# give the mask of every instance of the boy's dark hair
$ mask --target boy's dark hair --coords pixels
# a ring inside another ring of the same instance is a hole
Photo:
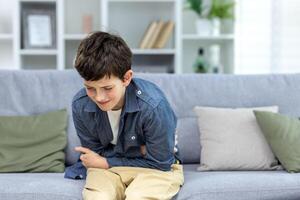
[[[124,75],[127,71],[131,69],[131,62],[132,54],[130,49],[122,38],[118,36],[110,34],[105,32],[98,31],[92,33],[84,39],[81,42],[78,48],[76,57],[75,62],[75,67],[78,72],[85,80],[90,81],[95,81],[100,79],[107,75],[109,77],[113,75],[123,80]]]

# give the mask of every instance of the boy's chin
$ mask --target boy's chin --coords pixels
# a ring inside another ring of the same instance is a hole
[[[120,110],[116,107],[118,106],[102,106],[98,105],[99,108],[103,111],[107,111],[116,110]]]

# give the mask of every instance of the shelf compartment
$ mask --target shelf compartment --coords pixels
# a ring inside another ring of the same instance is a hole
[[[183,73],[193,73],[193,65],[198,55],[198,50],[200,47],[204,49],[204,58],[209,62],[210,53],[209,50],[210,46],[213,45],[218,44],[220,47],[220,63],[222,66],[223,73],[233,73],[233,66],[234,64],[232,59],[231,59],[234,55],[234,46],[233,42],[226,42],[222,41],[217,42],[203,41],[205,42],[200,41],[188,40],[187,41],[183,43],[183,51],[185,52],[183,56],[183,61],[182,65],[183,67],[182,69]]]
[[[57,7],[56,1],[52,0],[19,0],[20,6],[20,17],[18,26],[20,26],[20,30],[21,38],[20,44],[21,49],[37,49],[41,48],[48,49],[55,49],[57,46],[57,28],[58,24]],[[46,39],[44,33],[40,31],[45,29],[45,28],[49,29],[49,35]],[[37,34],[33,38],[33,33]],[[49,24],[44,24],[46,22],[46,19]],[[29,17],[33,20],[30,22]],[[43,23],[45,26],[41,26]],[[29,28],[31,27],[32,24],[32,29]],[[30,30],[32,31],[30,34]],[[43,22],[42,24],[41,19]],[[35,38],[36,40],[32,39]]]
[[[120,2],[116,2],[112,1],[114,2],[109,3],[108,24],[109,24],[108,31],[115,34],[120,35],[127,43],[131,49],[137,49],[150,23],[154,21],[162,20],[165,22],[169,20],[175,22],[175,1],[163,1],[159,3],[155,1],[129,1],[130,3],[122,1]],[[175,31],[174,30],[165,47],[165,48],[170,49],[174,48],[175,41],[174,36]],[[149,10],[156,11],[154,12],[149,12]],[[120,24],[120,18],[122,22]]]
[[[89,0],[88,2],[85,0],[65,0],[64,3],[64,14],[65,12],[64,19],[64,33],[68,35],[70,34],[71,35],[75,34],[75,35],[84,33],[83,28],[84,19],[83,19],[86,14],[86,16],[88,15],[92,17],[91,22],[92,20],[92,31],[100,30],[101,14],[100,12],[101,8],[100,0]],[[72,40],[74,39],[73,37]]]
[[[74,68],[74,62],[76,55],[78,47],[80,43],[80,40],[69,40],[65,41],[65,49],[66,47],[65,56],[65,67],[66,69],[70,69]]]
[[[151,73],[156,73],[154,72],[161,73],[173,73],[174,71],[174,67],[173,69],[174,63],[174,55],[134,55],[132,61],[132,69],[136,72],[145,72],[147,71]],[[152,68],[153,66],[153,70]]]
[[[56,69],[57,63],[57,59],[55,55],[37,55],[39,56],[33,55],[23,55],[22,57],[21,55],[22,69]]]

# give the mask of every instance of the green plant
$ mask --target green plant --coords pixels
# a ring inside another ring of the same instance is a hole
[[[185,9],[189,9],[193,11],[200,17],[207,17],[207,16],[209,12],[209,6],[206,6],[204,2],[204,0],[186,0],[185,5]]]
[[[212,2],[209,14],[208,13],[208,18],[210,19],[214,18],[225,19],[234,19],[234,14],[233,9],[235,5],[235,3],[234,1],[216,0],[212,0]]]

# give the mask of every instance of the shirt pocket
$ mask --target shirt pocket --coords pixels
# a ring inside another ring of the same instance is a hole
[[[138,135],[136,132],[130,132],[126,134],[124,140],[124,149],[126,157],[138,157],[142,156],[141,151],[141,146],[142,144]]]

